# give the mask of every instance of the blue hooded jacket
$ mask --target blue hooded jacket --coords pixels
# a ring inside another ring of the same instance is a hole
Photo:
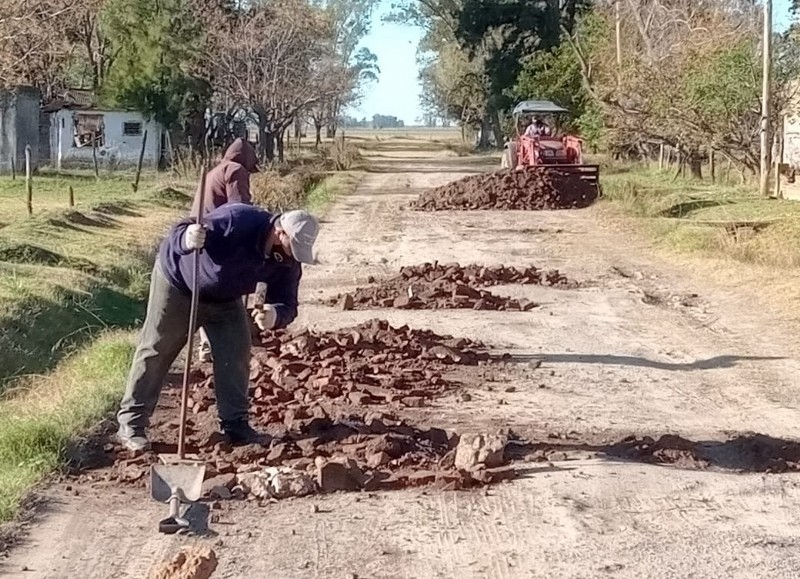
[[[255,291],[257,282],[265,282],[267,286],[266,301],[277,308],[276,328],[283,328],[292,322],[297,315],[299,283],[302,275],[302,265],[291,258],[281,263],[265,253],[265,243],[278,217],[260,208],[240,203],[228,203],[208,213],[204,218],[204,224],[207,230],[205,245],[200,254],[198,284],[200,301],[217,303],[235,300]],[[159,261],[163,273],[171,285],[186,295],[191,295],[191,284],[193,272],[193,252],[184,245],[184,237],[187,227],[196,220],[186,219],[172,227],[159,247]]]

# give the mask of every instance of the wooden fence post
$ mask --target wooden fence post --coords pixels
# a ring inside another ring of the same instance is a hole
[[[709,167],[712,184],[716,182],[716,174],[715,153],[713,148],[709,148],[709,161],[710,167]]]
[[[32,193],[33,189],[32,180],[31,153],[31,148],[28,143],[25,148],[26,190],[26,199],[27,211],[29,216],[33,214],[32,201]]]
[[[665,149],[664,144],[663,142],[659,144],[659,170],[663,170],[664,168],[664,157]]]
[[[15,156],[12,156],[11,161],[11,170],[12,180],[16,180],[16,161],[14,157]]]
[[[71,184],[69,187],[69,206],[70,208],[74,207],[74,192],[73,187]]]
[[[135,176],[135,180],[132,186],[133,187],[133,191],[135,194],[138,190],[139,183],[143,162],[146,147],[147,137],[147,130],[145,130],[143,134],[143,140],[138,159],[137,167]]]
[[[94,169],[96,179],[99,180],[100,176],[99,175],[99,171],[97,155],[96,135],[97,134],[93,133],[92,138],[92,153]]]

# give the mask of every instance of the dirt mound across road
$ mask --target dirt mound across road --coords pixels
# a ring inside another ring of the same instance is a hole
[[[412,208],[425,211],[448,210],[452,209],[461,210],[491,209],[508,210],[544,210],[582,208],[587,207],[595,202],[598,196],[597,188],[576,175],[553,168],[536,167],[517,170],[510,170],[470,176],[426,192],[412,203]]]
[[[401,409],[425,406],[434,397],[460,384],[446,376],[452,367],[488,363],[491,359],[479,343],[405,327],[395,328],[384,321],[375,320],[333,332],[264,332],[253,349],[250,378],[251,423],[274,438],[269,448],[256,445],[231,447],[218,431],[212,368],[204,364],[194,377],[195,387],[190,395],[187,451],[198,455],[205,463],[214,487],[223,486],[229,491],[251,473],[261,473],[259,480],[249,480],[240,492],[263,495],[271,483],[284,494],[291,488],[298,494],[307,494],[311,488],[322,491],[386,488],[422,485],[438,481],[458,488],[478,479],[456,471],[453,459],[459,435],[436,428],[421,427],[397,417]],[[150,430],[155,452],[134,456],[110,443],[105,446],[106,463],[113,465],[99,476],[106,480],[143,485],[150,464],[156,462],[156,453],[176,452],[180,392],[173,387],[164,391]]]
[[[536,307],[536,303],[496,295],[477,288],[505,284],[526,284],[547,285],[563,288],[574,287],[578,285],[556,270],[544,271],[532,266],[527,267],[483,266],[474,264],[465,266],[456,263],[440,264],[436,262],[402,267],[398,275],[379,281],[370,278],[371,286],[359,288],[353,293],[340,295],[327,301],[328,305],[337,305],[344,310],[389,307],[404,309],[458,309],[526,311]]]

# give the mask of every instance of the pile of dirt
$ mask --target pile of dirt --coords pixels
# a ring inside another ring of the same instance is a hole
[[[419,210],[430,211],[456,209],[461,210],[490,209],[513,210],[544,210],[582,208],[590,206],[597,199],[598,191],[592,184],[586,182],[577,175],[550,168],[537,167],[518,170],[509,170],[470,176],[424,193],[412,203],[412,208]]]
[[[516,267],[471,265],[463,266],[457,263],[441,264],[436,262],[402,267],[398,275],[380,281],[370,280],[371,286],[359,288],[354,292],[340,295],[327,301],[328,305],[338,305],[342,310],[388,307],[404,309],[448,309],[463,308],[481,310],[493,310],[526,311],[536,307],[535,303],[495,295],[476,288],[504,284],[539,284],[565,288],[578,286],[557,270],[544,271],[532,266],[521,268]]]
[[[277,498],[320,492],[422,485],[437,482],[454,489],[476,481],[494,480],[500,474],[482,470],[479,475],[455,468],[455,450],[459,436],[437,428],[422,428],[397,417],[399,408],[423,406],[435,396],[458,384],[444,375],[455,365],[476,365],[491,360],[478,343],[406,327],[394,328],[384,321],[374,320],[335,332],[264,332],[253,349],[250,396],[252,425],[274,437],[270,447],[252,445],[233,448],[219,435],[211,366],[203,365],[193,378],[197,386],[191,391],[187,450],[205,460],[210,491],[216,486],[221,499],[238,494]],[[167,389],[162,396],[150,430],[155,452],[136,457],[109,443],[104,450],[113,466],[103,475],[104,479],[143,485],[148,467],[156,460],[156,452],[173,452],[177,438],[179,390]]]

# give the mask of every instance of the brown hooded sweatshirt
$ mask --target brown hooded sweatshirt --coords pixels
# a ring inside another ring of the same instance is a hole
[[[257,171],[257,157],[255,151],[250,143],[238,137],[227,149],[222,161],[207,174],[206,181],[204,207],[204,215],[226,203],[251,203],[250,184],[250,174]],[[192,212],[193,216],[197,214],[198,197],[196,197]]]

